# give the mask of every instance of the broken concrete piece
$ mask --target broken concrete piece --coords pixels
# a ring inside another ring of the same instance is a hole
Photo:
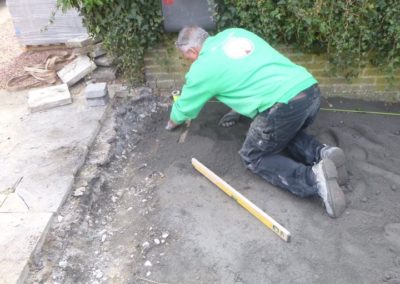
[[[65,45],[70,48],[83,47],[87,46],[93,43],[93,39],[91,38],[87,35],[82,35],[84,36],[79,36],[71,39],[66,42]]]
[[[93,46],[93,50],[90,52],[90,56],[93,58],[96,58],[101,56],[105,54],[106,54],[106,50],[103,47],[102,43],[101,42]]]
[[[79,56],[73,61],[64,67],[64,68],[57,72],[57,73],[61,80],[69,86],[73,85],[80,80],[96,69],[97,67],[94,63],[88,56]]]
[[[95,62],[97,66],[108,67],[109,67],[113,65],[115,60],[114,58],[107,55],[103,55],[95,59]]]
[[[86,98],[89,99],[99,98],[104,97],[107,93],[107,83],[103,83],[92,83],[88,85],[87,86],[84,92]]]
[[[41,111],[45,110],[59,106],[68,104],[72,103],[71,96],[67,84],[61,84],[63,85],[58,85],[46,88],[36,89],[29,91],[28,106],[30,111],[33,112]]]
[[[116,79],[116,68],[112,67],[98,67],[95,72],[93,72],[90,76],[91,79],[96,81],[97,82],[107,82],[112,81]]]

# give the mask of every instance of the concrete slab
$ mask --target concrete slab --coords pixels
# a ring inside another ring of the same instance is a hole
[[[61,84],[63,85],[58,85],[50,87],[36,89],[29,91],[28,106],[31,112],[36,112],[45,110],[72,103],[72,100],[67,84]]]
[[[105,114],[105,107],[87,108],[85,97],[81,96],[75,96],[74,103],[48,112],[39,112],[30,114],[26,108],[27,92],[9,93],[5,91],[0,91],[0,112],[2,116],[0,123],[0,169],[0,189],[5,189],[11,187],[23,176],[22,180],[16,189],[16,193],[25,200],[31,211],[55,212],[68,194],[76,173],[83,163],[87,152],[100,127],[100,122]],[[21,206],[9,206],[10,199],[6,199],[3,204],[10,212],[20,212]]]
[[[82,55],[83,56],[79,56],[73,61],[64,67],[64,68],[57,72],[58,75],[63,82],[69,86],[73,85],[83,78],[96,69],[97,66],[95,64],[88,56]]]
[[[0,238],[0,283],[23,283],[28,270],[28,263],[32,254],[36,251],[41,248],[44,238],[44,232],[47,232],[53,213],[0,213],[0,227],[1,231]]]
[[[85,98],[78,95],[80,91],[75,87],[70,91],[74,98],[73,104],[45,112],[30,113],[26,105],[29,91],[10,93],[4,90],[0,90],[0,112],[2,116],[0,124],[0,200],[0,283],[23,283],[26,276],[27,264],[35,250],[39,248],[45,235],[52,216],[60,207],[70,193],[74,180],[74,176],[83,164],[89,147],[93,142],[100,128],[101,123],[105,116],[106,107],[91,108],[87,107]]]

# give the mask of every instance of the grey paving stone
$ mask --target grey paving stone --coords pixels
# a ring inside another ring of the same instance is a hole
[[[105,97],[91,99],[87,99],[87,105],[91,107],[103,106],[107,105],[107,104],[109,100],[109,96],[107,95],[103,96]]]
[[[84,93],[86,98],[88,99],[92,99],[99,98],[106,96],[108,91],[107,90],[107,83],[104,82],[100,83],[92,83],[86,86]]]
[[[45,110],[72,103],[71,96],[67,84],[61,84],[63,85],[58,85],[50,87],[38,89],[29,90],[28,107],[31,112],[36,112]]]

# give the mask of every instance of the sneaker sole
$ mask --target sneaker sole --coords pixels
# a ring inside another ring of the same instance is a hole
[[[335,148],[331,153],[330,155],[326,155],[325,159],[326,158],[327,158],[331,160],[337,168],[341,167],[341,166],[345,165],[346,159],[345,155],[342,149],[338,148]]]
[[[328,188],[327,193],[327,199],[329,204],[332,204],[332,212],[327,212],[330,217],[335,218],[339,217],[343,213],[345,209],[346,204],[345,197],[343,192],[340,188],[338,184],[337,179],[338,174],[334,163],[328,159],[324,159],[324,161],[322,165]]]
[[[325,159],[326,158],[330,159],[334,164],[336,166],[337,172],[337,183],[341,186],[345,185],[348,181],[348,174],[346,166],[346,158],[344,153],[342,149],[338,148],[335,148],[331,153],[330,155],[326,155]]]

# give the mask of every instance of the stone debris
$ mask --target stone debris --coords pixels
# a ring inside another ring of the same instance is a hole
[[[163,232],[162,235],[163,240],[164,239],[168,238],[169,234],[168,232]]]
[[[68,266],[68,262],[65,260],[63,260],[59,262],[59,267],[64,268],[66,268]]]
[[[151,267],[152,265],[152,264],[148,259],[144,264],[145,267]]]
[[[57,219],[59,223],[62,222],[63,218],[63,216],[59,215],[58,214]]]
[[[149,271],[147,271],[146,275],[148,278],[151,274],[151,272]]]
[[[68,40],[66,41],[65,45],[70,48],[75,48],[84,47],[93,44],[93,39],[87,35],[82,35]]]
[[[78,56],[75,60],[65,66],[64,68],[57,72],[58,75],[63,82],[69,86],[73,85],[86,76],[95,70],[97,67],[95,64],[88,56],[82,55],[83,56]]]
[[[76,189],[73,194],[74,197],[79,197],[83,195],[86,189],[85,187],[80,187]]]
[[[106,242],[105,241],[107,237],[107,235],[105,234],[103,234],[101,240],[102,242]]]
[[[72,103],[72,99],[67,84],[61,84],[63,85],[58,85],[50,87],[43,88],[30,90],[28,96],[29,96],[28,101],[28,107],[31,112],[36,112],[45,110]]]
[[[154,243],[157,245],[159,245],[161,243],[159,239],[155,238],[157,239],[154,239]]]
[[[93,273],[96,278],[99,279],[103,277],[103,272],[101,270],[97,269],[97,270],[93,272],[95,273]]]
[[[145,241],[142,245],[143,248],[149,248],[150,247],[150,243],[146,241],[146,243]]]

